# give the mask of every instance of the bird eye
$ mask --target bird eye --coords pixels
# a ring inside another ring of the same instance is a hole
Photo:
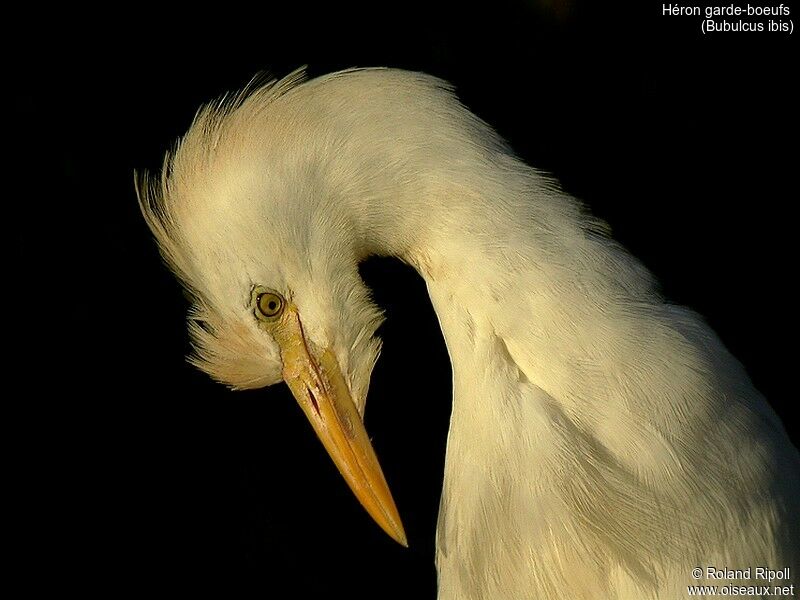
[[[275,293],[263,291],[256,294],[255,301],[255,308],[256,316],[262,319],[273,319],[279,316],[283,311],[285,302],[281,296]]]

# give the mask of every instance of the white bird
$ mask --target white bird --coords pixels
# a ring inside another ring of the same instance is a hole
[[[736,360],[696,313],[662,300],[648,270],[607,236],[606,228],[551,179],[517,159],[496,133],[459,103],[446,83],[427,75],[388,69],[355,69],[305,81],[301,70],[203,107],[173,153],[167,155],[160,180],[137,177],[141,209],[167,261],[194,298],[189,326],[196,350],[192,362],[215,379],[237,389],[286,382],[358,499],[389,535],[406,544],[401,521],[361,421],[370,377],[380,349],[374,332],[382,319],[358,273],[358,262],[371,255],[394,255],[414,267],[425,281],[452,361],[454,393],[437,536],[439,600],[558,598],[614,599],[685,598],[689,584],[757,585],[755,568],[790,569],[791,585],[800,566],[798,511],[800,461],[780,422]],[[705,569],[742,569],[753,568],[750,581],[729,572],[712,582]]]

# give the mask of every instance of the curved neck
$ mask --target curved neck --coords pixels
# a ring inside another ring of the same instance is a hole
[[[479,426],[482,435],[507,436],[519,397],[503,393],[524,383],[532,394],[542,394],[538,415],[526,414],[523,428],[531,435],[563,417],[583,428],[599,421],[611,423],[626,412],[626,390],[647,385],[626,370],[633,357],[647,352],[655,362],[666,347],[683,344],[683,333],[667,331],[664,324],[671,319],[657,295],[651,274],[635,259],[605,235],[602,224],[586,214],[577,201],[557,189],[552,182],[505,152],[488,153],[480,159],[458,162],[458,153],[442,168],[422,170],[420,176],[393,187],[381,184],[383,194],[373,191],[368,209],[357,212],[355,232],[361,232],[364,252],[397,257],[414,267],[425,281],[451,357],[455,384],[452,431],[459,413],[464,413],[463,427]],[[505,387],[476,392],[474,386],[483,377]],[[486,403],[505,404],[505,412],[496,412]],[[482,420],[469,418],[468,412],[477,413],[485,409]],[[614,453],[616,443],[612,434],[606,446]],[[604,377],[602,373],[621,373],[618,379]],[[650,334],[658,336],[652,345],[645,341]]]

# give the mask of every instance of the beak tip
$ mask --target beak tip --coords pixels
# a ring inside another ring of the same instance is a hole
[[[405,548],[409,548],[407,537],[404,530],[400,527],[394,532],[390,536],[399,544]]]

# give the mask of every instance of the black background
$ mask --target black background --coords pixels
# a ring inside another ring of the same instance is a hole
[[[386,344],[371,385],[366,422],[406,525],[411,547],[404,550],[379,531],[352,497],[285,388],[233,394],[187,365],[186,300],[162,263],[139,214],[133,190],[133,168],[159,169],[164,150],[187,128],[198,105],[247,82],[255,72],[267,69],[280,77],[306,63],[312,76],[351,66],[391,66],[428,72],[452,81],[466,105],[496,127],[526,161],[555,174],[565,188],[611,224],[615,236],[657,274],[668,299],[699,310],[743,364],[797,439],[797,422],[790,415],[795,395],[794,309],[797,98],[793,35],[760,33],[700,34],[700,19],[661,16],[661,2],[638,2],[629,7],[599,2],[531,1],[473,7],[376,3],[368,10],[337,5],[335,16],[308,4],[292,15],[234,4],[168,16],[163,9],[140,6],[85,14],[71,10],[9,19],[8,32],[21,35],[6,49],[13,79],[8,125],[17,162],[7,176],[8,204],[16,213],[5,223],[20,281],[11,326],[24,339],[6,378],[19,414],[9,419],[24,506],[19,558],[35,557],[30,587],[51,583],[89,596],[156,595],[243,597],[434,598],[434,533],[450,404],[450,363],[422,282],[412,271],[390,260],[370,260],[362,270],[389,319],[380,332]]]

